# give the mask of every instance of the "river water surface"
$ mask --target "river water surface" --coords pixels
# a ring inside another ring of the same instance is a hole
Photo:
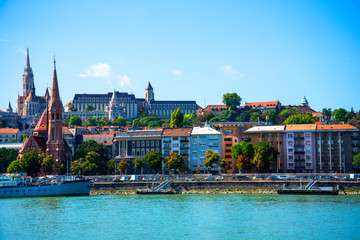
[[[148,239],[360,239],[360,196],[301,196],[279,195],[237,195],[215,194],[213,195],[186,195],[140,196],[134,195],[40,198],[0,199],[0,239]]]

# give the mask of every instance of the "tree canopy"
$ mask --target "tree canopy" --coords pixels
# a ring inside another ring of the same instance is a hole
[[[95,110],[94,106],[89,104],[89,105],[86,106],[85,111],[94,111]]]
[[[214,167],[214,165],[219,164],[219,163],[221,159],[220,155],[218,153],[214,152],[209,149],[208,149],[206,153],[205,154],[205,159],[204,164],[206,168],[210,169]]]
[[[170,127],[173,128],[178,128],[183,126],[184,116],[180,108],[177,109],[172,113],[171,118]]]
[[[80,126],[82,125],[82,121],[80,117],[75,115],[72,115],[70,118],[69,122],[69,126],[73,127],[76,126]]]
[[[292,115],[287,118],[284,122],[284,124],[311,124],[315,122],[315,120],[312,116],[308,114],[302,115],[303,114],[300,114],[296,115]]]
[[[33,150],[32,151],[26,152],[21,159],[16,160],[12,162],[9,166],[7,170],[9,172],[25,172],[30,176],[36,176],[40,171],[42,162],[46,155],[37,153]]]
[[[130,168],[130,164],[128,163],[127,162],[125,159],[123,159],[118,163],[117,168],[121,173],[121,174]]]
[[[162,153],[160,151],[156,151],[154,152],[149,152],[145,155],[144,159],[146,163],[149,167],[151,169],[157,172],[162,169],[162,161],[163,163]]]
[[[236,93],[227,93],[223,95],[223,100],[222,102],[231,110],[237,112],[241,102],[242,98]]]
[[[171,152],[170,155],[171,156],[165,157],[165,167],[168,167],[166,168],[177,170],[179,173],[184,172],[187,170],[187,166],[182,156],[177,153],[173,152]]]
[[[352,164],[356,167],[360,167],[360,153],[356,153],[358,154],[354,155]]]
[[[14,149],[0,148],[0,173],[4,173],[7,172],[7,168],[8,168],[12,161],[16,160],[17,156],[19,151],[16,149]]]

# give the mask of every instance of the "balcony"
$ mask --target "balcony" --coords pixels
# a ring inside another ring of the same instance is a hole
[[[295,165],[295,169],[305,169],[305,165]]]
[[[304,147],[304,145],[302,144],[295,144],[294,147]]]
[[[189,142],[189,139],[185,138],[180,138],[180,142]]]
[[[300,151],[298,150],[293,153],[298,154],[304,154],[306,152],[304,151]]]
[[[294,159],[295,162],[305,162],[305,159],[301,158],[297,158],[299,159]]]
[[[181,144],[180,149],[189,149],[189,145],[182,145]]]
[[[166,150],[170,150],[172,148],[169,146],[163,146],[163,149]]]
[[[304,137],[296,137],[293,139],[298,140],[304,140]]]
[[[352,137],[351,135],[352,139],[360,139],[360,135],[352,135]]]
[[[355,147],[359,147],[360,145],[360,144],[356,143],[353,143],[352,146]]]
[[[171,139],[163,139],[163,143],[171,143]]]

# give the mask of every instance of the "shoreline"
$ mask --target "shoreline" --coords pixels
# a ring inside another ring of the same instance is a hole
[[[277,196],[277,190],[269,189],[244,189],[228,190],[207,189],[203,190],[196,190],[184,191],[178,194],[276,194]],[[135,190],[91,190],[90,195],[91,196],[112,195],[137,195]],[[360,191],[345,191],[345,194],[342,190],[341,192],[340,190],[339,195],[351,195],[360,195]]]

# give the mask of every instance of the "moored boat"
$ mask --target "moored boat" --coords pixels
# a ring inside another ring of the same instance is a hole
[[[87,180],[82,177],[74,176],[68,176],[56,177],[44,179],[44,178],[35,183],[30,180],[18,175],[13,176],[0,176],[0,198],[25,197],[53,196],[86,196],[90,194],[90,190],[91,184],[90,180]]]
[[[305,187],[291,188],[286,187],[286,183],[281,189],[280,187],[277,191],[278,194],[286,194],[305,195],[338,195],[339,193],[339,185],[336,187],[314,187],[314,185],[318,182],[316,181],[310,181]]]

